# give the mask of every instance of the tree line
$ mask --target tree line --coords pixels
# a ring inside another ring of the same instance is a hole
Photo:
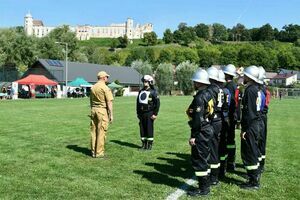
[[[39,58],[64,60],[65,56],[65,47],[56,43],[63,42],[68,43],[68,57],[70,61],[85,62],[100,64],[119,66],[132,66],[133,62],[140,61],[149,63],[153,72],[161,68],[165,64],[169,64],[176,67],[185,62],[188,62],[203,67],[208,67],[214,64],[221,65],[231,63],[237,66],[243,66],[256,65],[265,67],[269,71],[276,71],[280,68],[299,70],[300,62],[299,25],[288,25],[281,31],[276,32],[272,27],[273,33],[267,34],[271,30],[268,25],[263,26],[255,31],[251,29],[242,28],[242,25],[238,25],[229,30],[221,24],[214,24],[210,26],[203,24],[196,25],[195,27],[189,27],[182,22],[173,33],[168,28],[165,32],[163,39],[164,43],[157,41],[157,37],[154,32],[146,34],[143,41],[145,45],[132,48],[126,48],[129,42],[127,37],[123,37],[113,40],[115,41],[110,48],[93,45],[84,46],[80,45],[74,33],[70,31],[68,26],[63,26],[55,29],[48,35],[42,38],[30,37],[26,36],[22,27],[0,30],[0,72],[11,68],[15,68],[21,73],[24,71]],[[230,38],[235,41],[232,33],[239,32],[238,40],[243,41],[250,37],[252,42],[215,42],[218,41],[230,41]],[[275,35],[281,35],[281,40],[271,39]],[[172,36],[168,39],[166,32],[170,32]],[[253,40],[256,36],[260,41]],[[193,36],[193,40],[191,40],[190,36]],[[289,43],[285,42],[280,41],[289,41]]]
[[[177,29],[173,33],[170,29],[166,29],[164,33],[163,39],[165,43],[176,43],[187,46],[192,42],[200,38],[213,43],[220,43],[226,41],[271,41],[276,40],[282,42],[286,42],[295,43],[299,45],[300,41],[300,26],[296,24],[291,24],[283,26],[280,31],[276,28],[274,28],[268,23],[264,25],[259,28],[254,28],[248,29],[242,24],[238,23],[237,25],[230,29],[219,23],[215,23],[211,25],[200,23],[193,27],[189,26],[185,23],[180,23]]]

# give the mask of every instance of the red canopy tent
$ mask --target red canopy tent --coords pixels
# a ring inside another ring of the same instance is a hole
[[[58,85],[58,83],[47,78],[43,75],[28,75],[28,76],[22,79],[15,81],[16,82],[19,84],[28,85]]]

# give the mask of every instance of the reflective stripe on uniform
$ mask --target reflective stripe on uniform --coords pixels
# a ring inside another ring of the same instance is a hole
[[[229,155],[224,155],[226,156],[221,156],[220,159],[221,161],[225,161],[228,156]]]
[[[216,169],[220,167],[220,163],[216,164],[212,164],[210,165],[211,169]]]
[[[211,169],[208,169],[208,173],[211,173]]]
[[[258,160],[261,161],[262,161],[262,157],[258,157]]]
[[[146,137],[141,137],[142,142],[143,141],[147,139]]]
[[[229,149],[233,149],[236,148],[236,145],[227,145],[226,147]]]
[[[261,156],[263,160],[264,159],[267,157],[264,155]]]
[[[245,169],[248,170],[254,170],[258,169],[259,165],[259,162],[257,165],[247,166],[245,166]]]
[[[207,176],[208,174],[208,170],[206,171],[196,171],[195,174],[197,176]]]
[[[147,138],[148,141],[153,141],[153,138]]]

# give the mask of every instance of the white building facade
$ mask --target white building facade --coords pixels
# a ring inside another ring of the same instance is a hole
[[[129,39],[140,39],[144,37],[144,33],[153,32],[153,24],[149,23],[142,25],[138,24],[134,26],[133,19],[128,18],[126,22],[121,24],[112,24],[109,26],[97,26],[83,25],[79,25],[75,27],[69,27],[71,31],[75,32],[78,40],[88,40],[91,38],[115,38],[122,37],[126,35]],[[58,27],[49,27],[45,26],[41,20],[36,20],[28,13],[24,18],[24,27],[25,33],[29,36],[35,36],[40,38],[45,36],[50,33],[54,29]]]

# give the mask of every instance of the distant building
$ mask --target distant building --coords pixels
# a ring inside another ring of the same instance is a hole
[[[292,85],[292,84],[297,82],[297,73],[286,73],[282,74],[278,74],[271,79],[270,84],[274,85],[287,86]]]
[[[137,95],[140,88],[142,75],[134,69],[130,67],[111,66],[94,64],[86,63],[72,62],[68,62],[68,71],[67,69],[68,77],[68,82],[72,81],[79,77],[84,78],[88,83],[95,84],[97,81],[97,73],[100,71],[106,71],[110,75],[109,80],[110,83],[118,80],[119,84],[123,86],[125,90],[124,95]],[[57,82],[61,85],[65,85],[65,77],[66,70],[65,61],[44,59],[39,59],[31,66],[28,69],[23,75],[22,77],[25,77],[31,74],[42,75],[46,76],[49,79],[53,80]]]
[[[144,33],[151,32],[153,31],[153,24],[149,23],[142,25],[136,24],[135,26],[132,19],[128,18],[125,23],[117,24],[112,24],[109,26],[98,26],[84,25],[80,25],[73,27],[69,27],[71,31],[75,32],[78,40],[88,40],[91,38],[115,38],[122,37],[126,35],[129,39],[140,39],[144,37]],[[33,19],[32,15],[29,12],[24,18],[24,29],[26,34],[30,36],[35,36],[40,38],[46,36],[54,29],[58,27],[54,27],[44,26],[44,23],[40,20]]]

